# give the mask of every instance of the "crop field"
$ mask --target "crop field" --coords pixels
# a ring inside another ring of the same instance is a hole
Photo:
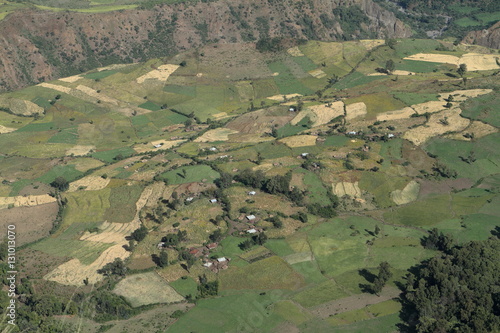
[[[270,70],[274,73],[279,73],[274,78],[275,82],[279,89],[280,94],[289,94],[296,93],[305,95],[314,93],[311,89],[305,86],[299,79],[294,76],[289,67],[287,67],[285,63],[281,62],[273,62],[268,65]]]
[[[50,255],[61,257],[77,258],[83,265],[88,265],[95,261],[103,251],[110,247],[113,244],[70,240],[59,238],[47,238],[30,246],[34,249]]]
[[[119,148],[110,150],[102,151],[98,151],[92,154],[92,157],[105,162],[113,162],[116,157],[120,155],[123,157],[126,157],[131,155],[135,153],[135,152],[132,148],[128,147],[122,147],[124,148]]]
[[[62,166],[58,165],[51,169],[46,173],[42,176],[37,179],[38,181],[49,184],[53,181],[58,177],[64,177],[67,181],[71,181],[84,174],[82,172],[77,170],[74,165],[70,165]]]
[[[498,12],[485,13],[481,13],[459,19],[453,22],[460,27],[462,27],[479,26],[492,24],[499,20],[500,20],[500,11],[496,11]]]
[[[135,204],[139,198],[143,190],[142,186],[136,185],[130,186],[123,186],[112,188],[109,197],[109,207],[104,214],[103,218],[110,222],[128,222],[132,221],[136,213],[136,209]]]
[[[218,333],[223,332],[256,330],[260,332],[272,332],[273,328],[285,320],[279,314],[272,311],[266,314],[267,307],[277,300],[282,297],[283,293],[279,291],[262,295],[255,293],[244,293],[236,295],[230,295],[220,298],[215,298],[200,300],[195,308],[194,308],[172,325],[169,331],[174,332],[195,332]]]
[[[497,133],[478,139],[473,142],[460,141],[445,139],[441,139],[437,138],[430,141],[425,149],[430,152],[438,156],[441,161],[453,170],[457,172],[459,176],[477,180],[482,177],[496,173],[500,162],[500,158],[497,147],[497,143],[500,135]],[[467,163],[462,160],[460,156],[467,158],[468,153],[474,151],[475,161],[471,163]]]
[[[103,221],[106,210],[110,208],[109,198],[111,190],[108,188],[98,191],[80,191],[66,194],[65,197],[68,201],[68,206],[64,216],[62,225],[60,231],[74,223],[95,222],[99,222]]]
[[[423,94],[419,93],[403,92],[396,92],[393,94],[395,98],[401,101],[407,105],[407,106],[411,106],[417,104],[424,103],[430,101],[435,101],[439,100],[438,95],[434,94]]]
[[[343,78],[339,81],[333,85],[333,88],[338,89],[346,89],[364,85],[370,83],[374,81],[380,80],[386,78],[383,76],[368,76],[361,73],[357,71],[356,71],[352,73]]]
[[[158,105],[150,101],[148,101],[144,103],[139,105],[139,107],[153,111],[157,111],[161,109],[162,108]]]
[[[186,279],[182,279],[182,278],[170,283],[170,286],[175,289],[178,293],[184,297],[188,295],[192,295],[192,296],[196,295],[198,291],[197,288],[198,284],[197,283],[194,279],[190,277],[186,277]]]
[[[162,174],[161,177],[167,180],[169,184],[180,184],[194,182],[200,182],[204,180],[204,179],[209,182],[212,182],[219,177],[219,174],[208,166],[204,165],[198,166],[185,166]]]
[[[162,278],[155,272],[147,272],[149,273],[137,274],[128,277],[120,281],[113,290],[113,292],[126,298],[134,307],[151,304],[164,303],[172,303],[184,300],[184,298],[180,295]]]
[[[401,109],[406,106],[398,100],[393,98],[390,94],[386,93],[379,93],[375,94],[370,94],[364,95],[346,100],[346,104],[351,104],[359,102],[363,102],[366,106],[367,110],[367,117],[373,119],[377,114],[382,112]]]
[[[409,55],[434,51],[440,44],[438,41],[431,39],[400,39],[395,46],[396,56],[400,58],[403,58]]]
[[[100,71],[92,73],[87,74],[82,77],[84,77],[88,79],[97,80],[103,79],[118,72],[117,70],[102,70],[104,71]]]
[[[500,117],[498,113],[494,111],[496,107],[500,101],[500,94],[496,93],[492,93],[472,99],[464,103],[463,108],[462,115],[468,118],[480,120],[494,126],[500,126]]]

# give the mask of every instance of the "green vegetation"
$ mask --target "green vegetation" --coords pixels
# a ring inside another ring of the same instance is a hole
[[[160,176],[164,179],[170,184],[179,184],[193,182],[200,182],[204,180],[212,182],[219,177],[219,174],[208,166],[204,165],[197,166],[187,166],[164,173]]]

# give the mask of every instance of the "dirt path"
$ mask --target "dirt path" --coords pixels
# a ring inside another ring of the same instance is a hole
[[[332,301],[313,308],[308,310],[314,315],[324,319],[337,314],[345,312],[364,308],[369,305],[375,304],[398,297],[401,292],[399,289],[392,287],[386,287],[380,296],[368,294],[355,295]]]

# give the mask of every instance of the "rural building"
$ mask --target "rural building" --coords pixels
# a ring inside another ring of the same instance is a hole
[[[256,192],[255,191],[251,191],[247,193],[249,194],[247,195],[253,195],[251,196],[256,195]]]
[[[257,230],[254,228],[247,230],[247,233],[252,234],[257,233]]]
[[[209,244],[205,247],[209,250],[215,249],[218,245],[217,243],[211,243]]]
[[[250,221],[257,219],[256,218],[256,216],[254,215],[249,215],[245,217]]]
[[[350,131],[348,132],[347,133],[347,134],[351,135],[355,135],[358,133],[355,131]]]
[[[310,154],[308,153],[302,153],[301,155],[302,157],[306,157]]]
[[[213,198],[215,199],[210,199],[210,202],[213,203],[217,203],[217,199]]]
[[[199,252],[199,250],[195,248],[191,248],[193,249],[190,249],[189,253],[196,256]]]
[[[222,263],[222,262],[226,262],[228,260],[224,257],[219,257],[221,258],[217,258],[217,262]]]
[[[154,148],[159,148],[164,144],[161,143],[159,144],[154,145]]]
[[[157,244],[158,249],[164,248],[165,246],[165,242],[161,242]]]
[[[296,111],[296,107],[292,106],[290,107],[289,108],[290,113],[291,112],[295,112]]]
[[[388,138],[392,138],[396,135],[393,134],[388,134]]]
[[[209,268],[214,264],[211,262],[206,262],[208,263],[204,263],[203,266]]]
[[[217,151],[217,148],[213,147],[209,148],[210,151]]]
[[[187,197],[185,201],[190,202],[195,198],[192,197],[188,197],[188,199]]]

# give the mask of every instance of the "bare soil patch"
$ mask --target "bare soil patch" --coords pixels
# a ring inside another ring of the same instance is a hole
[[[327,123],[336,117],[344,115],[344,103],[340,101],[325,105],[324,104],[320,105],[309,106],[306,110],[299,112],[294,119],[290,121],[290,124],[295,125],[299,122],[306,117],[309,117],[312,122],[313,120],[313,126],[319,126]]]
[[[439,182],[427,180],[420,181],[419,200],[431,194],[440,194],[449,193],[452,189],[460,190],[470,188],[474,184],[471,179],[465,178],[460,178],[456,179],[452,179],[439,181]]]
[[[37,85],[39,86],[55,90],[61,92],[69,94],[72,90],[71,88],[59,85],[44,82]]]
[[[16,243],[18,246],[36,241],[37,240],[48,236],[51,229],[59,208],[57,202],[30,207],[17,207],[9,209],[4,209],[0,210],[0,216],[3,216],[0,220],[0,226],[1,230],[7,230],[7,225],[15,225],[16,229],[15,231],[17,235],[16,239]]]
[[[82,77],[79,75],[75,75],[73,76],[62,78],[59,79],[59,80],[64,82],[73,83],[81,79]]]
[[[319,79],[325,77],[326,77],[327,74],[322,70],[320,69],[316,69],[308,72],[310,75],[314,77]]]
[[[295,97],[302,96],[301,94],[295,93],[294,94],[280,95],[276,95],[268,97],[266,98],[273,100],[283,102],[285,101],[283,97],[284,96],[288,99]]]
[[[419,53],[404,58],[404,59],[411,60],[423,61],[430,62],[447,63],[451,64],[456,65],[459,63],[460,58],[455,56],[442,54],[433,54],[423,53]]]
[[[118,99],[112,98],[101,93],[99,93],[95,90],[89,87],[82,85],[78,85],[75,90],[78,90],[94,98],[103,102],[109,103],[117,106],[119,103]]]
[[[40,279],[56,267],[61,264],[68,260],[68,258],[60,257],[56,256],[52,256],[43,252],[28,247],[23,249],[18,252],[19,257],[19,261],[23,263],[22,274],[32,277],[34,279]]]
[[[431,101],[427,102],[413,105],[411,107],[416,113],[420,114],[429,113],[433,113],[441,111],[446,109],[445,105],[446,103],[442,101]]]
[[[459,63],[462,64],[462,63],[467,65],[467,71],[486,70],[490,70],[499,69],[500,67],[497,63],[497,59],[499,59],[499,55],[487,54],[472,53],[468,53],[463,55],[460,59]]]
[[[363,294],[350,296],[320,305],[313,308],[309,309],[312,314],[324,319],[336,314],[354,310],[361,309],[367,306],[379,303],[398,297],[401,292],[397,288],[391,287],[385,287],[380,296],[369,294]]]

